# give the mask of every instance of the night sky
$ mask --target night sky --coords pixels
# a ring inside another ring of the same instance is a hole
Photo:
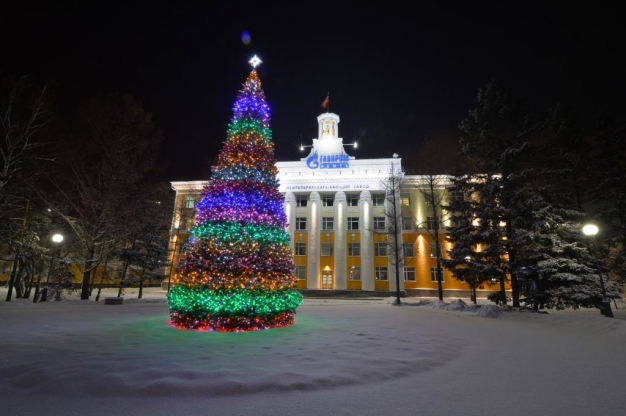
[[[522,2],[515,6],[506,3],[467,2],[427,5],[417,2],[391,7],[391,3],[347,5],[341,2],[310,1],[200,2],[56,2],[55,8],[25,2],[1,8],[0,35],[3,40],[0,62],[1,75],[31,75],[39,82],[50,82],[55,87],[59,102],[68,104],[98,93],[127,92],[137,96],[165,134],[163,152],[168,180],[205,179],[225,137],[236,95],[252,67],[247,63],[255,53],[264,61],[258,69],[272,114],[272,129],[278,161],[297,160],[305,155],[298,150],[299,143],[308,145],[317,135],[317,116],[324,111],[319,105],[330,92],[330,111],[340,115],[340,136],[347,142],[359,141],[359,149],[346,148],[356,158],[388,157],[397,152],[408,170],[415,168],[415,149],[425,137],[457,143],[459,121],[466,116],[478,89],[494,78],[540,112],[558,101],[587,118],[603,107],[623,120],[626,107],[626,67],[623,56],[626,49],[626,31],[617,9],[586,4],[584,8],[567,8]],[[241,36],[246,30],[251,35],[248,45]]]

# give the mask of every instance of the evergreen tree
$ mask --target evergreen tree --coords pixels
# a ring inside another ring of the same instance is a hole
[[[581,232],[581,224],[588,216],[581,208],[585,200],[583,167],[585,155],[579,150],[585,148],[581,131],[558,106],[554,107],[540,130],[539,123],[529,123],[524,112],[519,112],[508,96],[494,83],[479,92],[477,106],[463,122],[460,129],[466,133],[461,142],[470,168],[453,178],[454,188],[463,197],[452,201],[448,209],[453,212],[454,227],[450,229],[448,240],[454,243],[450,258],[444,261],[444,265],[472,286],[500,282],[500,292],[489,297],[496,302],[505,301],[504,280],[510,276],[514,307],[521,302],[536,309],[601,306],[601,287],[595,266],[595,261]],[[617,286],[607,282],[607,296],[618,297]]]
[[[508,92],[493,80],[479,90],[475,106],[459,127],[463,135],[460,142],[465,163],[465,173],[456,176],[453,182],[457,190],[467,196],[447,209],[461,214],[459,227],[464,228],[473,235],[465,236],[458,230],[451,230],[448,240],[455,244],[462,241],[464,248],[460,250],[452,250],[451,255],[460,257],[453,257],[446,267],[454,269],[466,262],[464,251],[471,250],[471,261],[480,265],[482,278],[499,282],[500,293],[493,299],[506,303],[505,282],[510,278],[514,306],[519,306],[519,290],[515,258],[517,236],[514,224],[517,190],[524,181],[524,155],[528,147],[530,135],[537,127],[519,101],[513,100]]]
[[[611,271],[611,275],[622,283],[626,282],[626,126],[618,124],[605,114],[601,114],[598,118],[591,144],[588,148],[594,149],[592,156],[589,170],[592,186],[589,193],[594,204],[588,209],[594,212],[595,216],[603,222],[604,240],[607,249],[604,258],[608,260],[607,264]]]
[[[535,164],[532,174],[525,177],[524,185],[519,187],[516,200],[517,212],[514,223],[517,231],[517,267],[519,271],[524,303],[536,309],[543,307],[561,309],[567,307],[577,308],[601,305],[601,285],[596,271],[595,260],[589,253],[588,241],[581,231],[582,224],[590,216],[582,210],[584,205],[591,206],[586,192],[589,160],[584,130],[579,126],[574,117],[557,104],[550,110],[531,158]],[[614,284],[606,283],[608,297],[618,297],[617,288]]]
[[[273,145],[270,126],[270,110],[257,71],[253,69],[238,94],[229,128],[209,185],[203,191],[202,200],[198,203],[191,247],[179,269],[177,284],[167,295],[172,324],[182,328],[233,331],[261,330],[294,324],[296,309],[303,297],[296,289],[295,269],[283,205],[283,197],[279,192]],[[258,62],[256,56],[251,62],[255,67]]]
[[[449,257],[441,260],[444,267],[451,271],[456,278],[465,282],[469,285],[475,300],[476,288],[485,284],[492,285],[498,283],[501,288],[491,299],[498,303],[506,301],[504,286],[507,271],[509,267],[503,242],[502,211],[493,201],[494,197],[499,191],[499,180],[489,175],[474,174],[470,175],[457,174],[453,176],[450,190],[456,197],[450,199],[449,204],[443,207],[449,212],[452,225],[448,230],[447,241],[453,243],[453,248],[448,252]]]
[[[168,259],[168,240],[157,233],[152,233],[148,232],[134,242],[130,249],[126,249],[122,250],[119,256],[126,266],[124,271],[123,282],[130,280],[139,284],[138,299],[142,299],[144,285],[153,279],[162,278],[164,269]]]

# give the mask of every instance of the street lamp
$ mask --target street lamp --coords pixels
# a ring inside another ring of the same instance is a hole
[[[602,295],[602,300],[601,313],[607,317],[613,318],[614,316],[610,305],[610,301],[607,297],[603,279],[599,262],[592,249],[592,244],[590,241],[589,246],[590,253],[594,258],[595,264],[599,277]],[[593,224],[586,224],[582,229],[583,234],[590,237],[592,242],[594,239],[599,230],[597,226]]]
[[[470,275],[472,274],[466,272],[465,281],[468,285],[470,289],[470,300],[475,304],[477,304],[477,297],[475,284],[474,277]],[[471,256],[468,255],[464,257],[464,259],[466,264],[466,268],[468,269],[472,266],[470,265],[471,261]]]
[[[60,247],[60,243],[63,241],[64,237],[62,234],[57,233],[52,236],[52,242],[55,243],[53,249],[50,263],[46,279],[46,288],[43,289],[42,295],[41,302],[45,302],[47,299],[47,285],[48,285],[54,262],[55,256],[57,254]],[[37,292],[40,287],[36,287],[35,300],[37,297]]]

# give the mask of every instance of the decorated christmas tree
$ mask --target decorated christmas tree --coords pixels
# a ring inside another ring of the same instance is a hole
[[[172,324],[180,328],[226,331],[246,331],[267,329],[294,324],[295,312],[303,297],[296,289],[295,269],[283,204],[283,198],[279,191],[270,123],[270,110],[255,67],[261,62],[256,56],[250,61],[253,69],[240,90],[233,108],[234,114],[228,127],[227,138],[218,156],[217,164],[212,167],[212,177],[202,194],[202,199],[197,205],[196,224],[192,231],[189,250],[179,266],[177,283],[167,296]]]

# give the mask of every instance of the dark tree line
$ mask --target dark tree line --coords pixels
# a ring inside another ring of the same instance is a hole
[[[163,135],[138,99],[128,94],[114,93],[94,97],[75,103],[62,116],[48,86],[39,86],[26,78],[3,78],[0,100],[0,247],[2,260],[13,262],[7,300],[11,300],[14,288],[16,297],[29,297],[31,286],[50,280],[46,272],[56,248],[49,238],[58,231],[65,236],[56,260],[79,266],[81,273],[81,299],[88,299],[95,284],[95,270],[106,265],[107,276],[120,277],[125,285],[134,280],[143,285],[146,279],[163,274],[167,256],[169,221],[172,212],[173,194],[161,173],[158,157]],[[133,251],[133,247],[143,248]]]
[[[447,258],[443,260],[444,266],[470,285],[495,284],[499,290],[490,297],[496,302],[506,303],[505,283],[510,283],[513,306],[527,304],[535,309],[601,306],[601,286],[595,266],[596,255],[602,259],[603,273],[608,271],[612,278],[606,285],[608,297],[617,298],[624,275],[624,232],[626,224],[624,213],[626,182],[626,149],[623,130],[601,117],[591,128],[578,122],[575,116],[556,104],[544,117],[536,115],[494,80],[479,90],[474,106],[460,125],[462,166],[453,174],[451,191],[456,195],[444,208],[451,213],[453,225],[447,238],[454,245]],[[581,233],[583,223],[596,222],[602,232],[592,241]]]

